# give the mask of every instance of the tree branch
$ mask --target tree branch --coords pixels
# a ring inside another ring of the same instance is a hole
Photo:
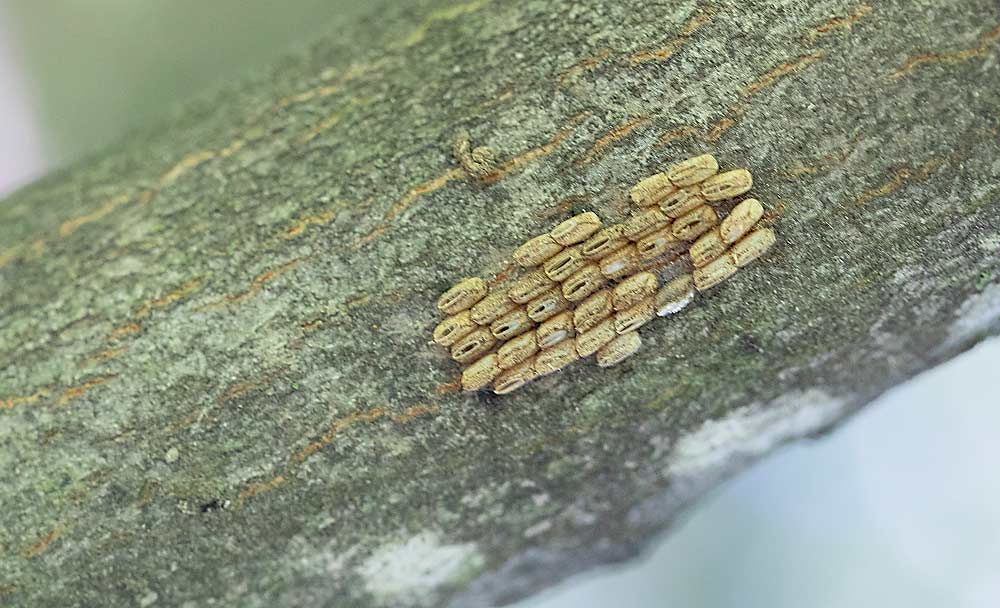
[[[826,431],[886,389],[960,352],[997,329],[1000,312],[999,14],[990,1],[861,3],[845,0],[693,3],[626,2],[428,2],[337,32],[257,78],[229,87],[104,153],[17,193],[0,206],[0,592],[4,605],[202,605],[471,606],[517,599],[593,564],[629,558],[706,489],[784,442]],[[644,347],[633,359],[608,371],[583,363],[504,398],[456,391],[457,367],[428,343],[438,294],[459,277],[507,272],[513,247],[581,209],[613,219],[626,212],[629,186],[668,163],[703,152],[713,152],[725,166],[749,166],[781,239],[770,257],[710,292],[681,316],[644,327]]]

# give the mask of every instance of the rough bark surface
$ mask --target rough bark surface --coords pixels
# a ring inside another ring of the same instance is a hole
[[[514,600],[594,564],[631,557],[702,491],[782,442],[826,430],[881,392],[995,332],[1000,314],[1000,13],[992,0],[661,2],[429,1],[384,7],[378,18],[338,32],[264,74],[220,92],[99,156],[35,184],[0,204],[0,601],[7,606],[477,606]],[[428,343],[437,295],[459,276],[504,272],[514,245],[584,208],[612,220],[625,212],[628,186],[670,161],[709,150],[728,166],[750,166],[781,237],[777,250],[673,319],[646,326],[642,352],[615,370],[581,364],[503,399],[455,392],[456,366]],[[453,138],[464,129],[499,160],[484,179],[469,175],[452,154]]]

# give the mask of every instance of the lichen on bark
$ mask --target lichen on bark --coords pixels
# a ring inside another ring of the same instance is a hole
[[[263,73],[221,90],[84,163],[44,179],[0,204],[0,598],[10,606],[242,605],[469,606],[513,600],[591,565],[632,556],[705,489],[783,442],[824,431],[885,390],[997,330],[1000,185],[1000,13],[989,0],[857,2],[850,0],[752,2],[429,1],[386,7],[381,17],[335,32]],[[751,266],[671,322],[649,325],[641,352],[616,370],[580,365],[504,398],[455,392],[456,367],[429,344],[437,295],[458,277],[505,272],[512,247],[577,211],[592,210],[612,219],[627,210],[629,186],[666,163],[704,152],[755,172],[755,195],[773,212],[782,239],[766,264]],[[493,152],[491,172],[471,175],[452,152],[460,132]]]

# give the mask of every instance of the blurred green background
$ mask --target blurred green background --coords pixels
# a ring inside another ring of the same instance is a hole
[[[373,3],[343,0],[0,0],[0,29],[21,68],[35,114],[43,127],[43,145],[47,159],[60,165],[101,148],[118,139],[125,130],[161,117],[171,106],[227,79],[235,79],[290,47],[304,44],[325,31],[334,31],[342,24],[372,9]]]

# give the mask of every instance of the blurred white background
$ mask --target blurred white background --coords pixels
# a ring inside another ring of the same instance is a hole
[[[714,491],[640,563],[619,569],[585,573],[538,597],[522,602],[517,608],[663,607],[874,608],[997,608],[1000,604],[1000,416],[997,375],[1000,364],[1000,339],[995,338],[893,390],[827,438],[786,448]]]
[[[22,73],[22,64],[19,60],[10,30],[11,24],[4,17],[3,9],[0,5],[0,197],[35,177],[40,176],[48,165],[42,151],[41,126],[32,111],[31,93],[26,75]]]
[[[698,606],[703,607],[950,607],[997,608],[1000,604],[1000,413],[996,375],[1000,362],[1000,340],[995,339],[891,392],[828,438],[784,449],[710,495],[642,561],[623,569],[589,572],[519,606],[525,608]],[[203,31],[175,32],[190,1],[180,5],[96,0],[83,4],[0,0],[0,197],[55,166],[111,142],[125,130],[232,71],[262,61],[328,20],[345,17],[334,8],[323,11],[319,2],[269,5],[285,18],[268,20],[263,2],[251,2],[261,10],[236,11],[234,0],[213,4]],[[78,20],[81,14],[100,16],[97,36]],[[176,14],[159,35],[152,25],[172,10]],[[115,17],[123,14],[131,29],[115,30]],[[175,52],[165,51],[177,37],[185,37],[185,45]],[[153,48],[145,55],[127,53],[131,45]],[[139,68],[169,60],[151,75]],[[45,36],[60,42],[48,54]]]

